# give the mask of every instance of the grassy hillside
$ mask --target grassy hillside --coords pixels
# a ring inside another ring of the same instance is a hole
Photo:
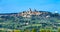
[[[37,15],[30,15],[30,17],[17,16],[8,16],[10,15],[6,16],[2,15],[4,16],[0,16],[0,29],[1,27],[0,31],[2,28],[2,30],[9,31],[9,30],[13,32],[13,31],[17,32],[14,30],[17,30],[19,32],[21,30],[23,32],[24,31],[28,32],[26,31],[30,31],[31,32],[36,30],[36,32],[49,31],[51,31],[49,30],[57,32],[60,27],[60,14],[56,13],[54,14],[50,12],[48,12],[44,13],[45,12],[39,11],[43,13],[43,14]],[[47,13],[47,14],[46,15],[46,13]],[[40,31],[40,30],[41,30],[42,31]]]

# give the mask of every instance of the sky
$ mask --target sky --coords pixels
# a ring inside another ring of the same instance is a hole
[[[46,11],[53,12],[53,14],[56,10],[59,14],[60,12],[60,0],[0,0],[0,13],[16,13],[24,11],[28,11],[30,7],[33,11],[35,9],[39,11]]]

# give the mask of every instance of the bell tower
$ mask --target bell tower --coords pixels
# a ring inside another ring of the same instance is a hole
[[[29,8],[29,11],[31,11],[31,8]]]

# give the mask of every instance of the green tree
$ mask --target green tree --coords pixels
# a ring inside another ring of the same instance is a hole
[[[59,27],[58,32],[60,32],[60,28]]]
[[[51,30],[46,30],[46,32],[51,32]]]
[[[14,32],[23,32],[20,30],[14,30]]]
[[[37,32],[37,30],[33,28],[32,31],[33,32]]]
[[[23,32],[29,32],[31,31],[27,29]]]
[[[45,31],[47,30],[44,29],[40,30],[40,32],[47,32]]]

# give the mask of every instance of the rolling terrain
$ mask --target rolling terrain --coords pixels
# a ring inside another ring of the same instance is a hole
[[[32,31],[33,28],[37,30],[36,32],[39,32],[41,28],[42,29],[50,29],[56,32],[57,32],[58,28],[60,28],[60,14],[58,13],[53,13],[46,11],[39,11],[35,10],[33,11],[30,9],[29,11],[25,11],[18,13],[10,13],[0,14],[0,30],[6,30],[4,31],[8,30],[6,31],[19,30],[28,30]]]

